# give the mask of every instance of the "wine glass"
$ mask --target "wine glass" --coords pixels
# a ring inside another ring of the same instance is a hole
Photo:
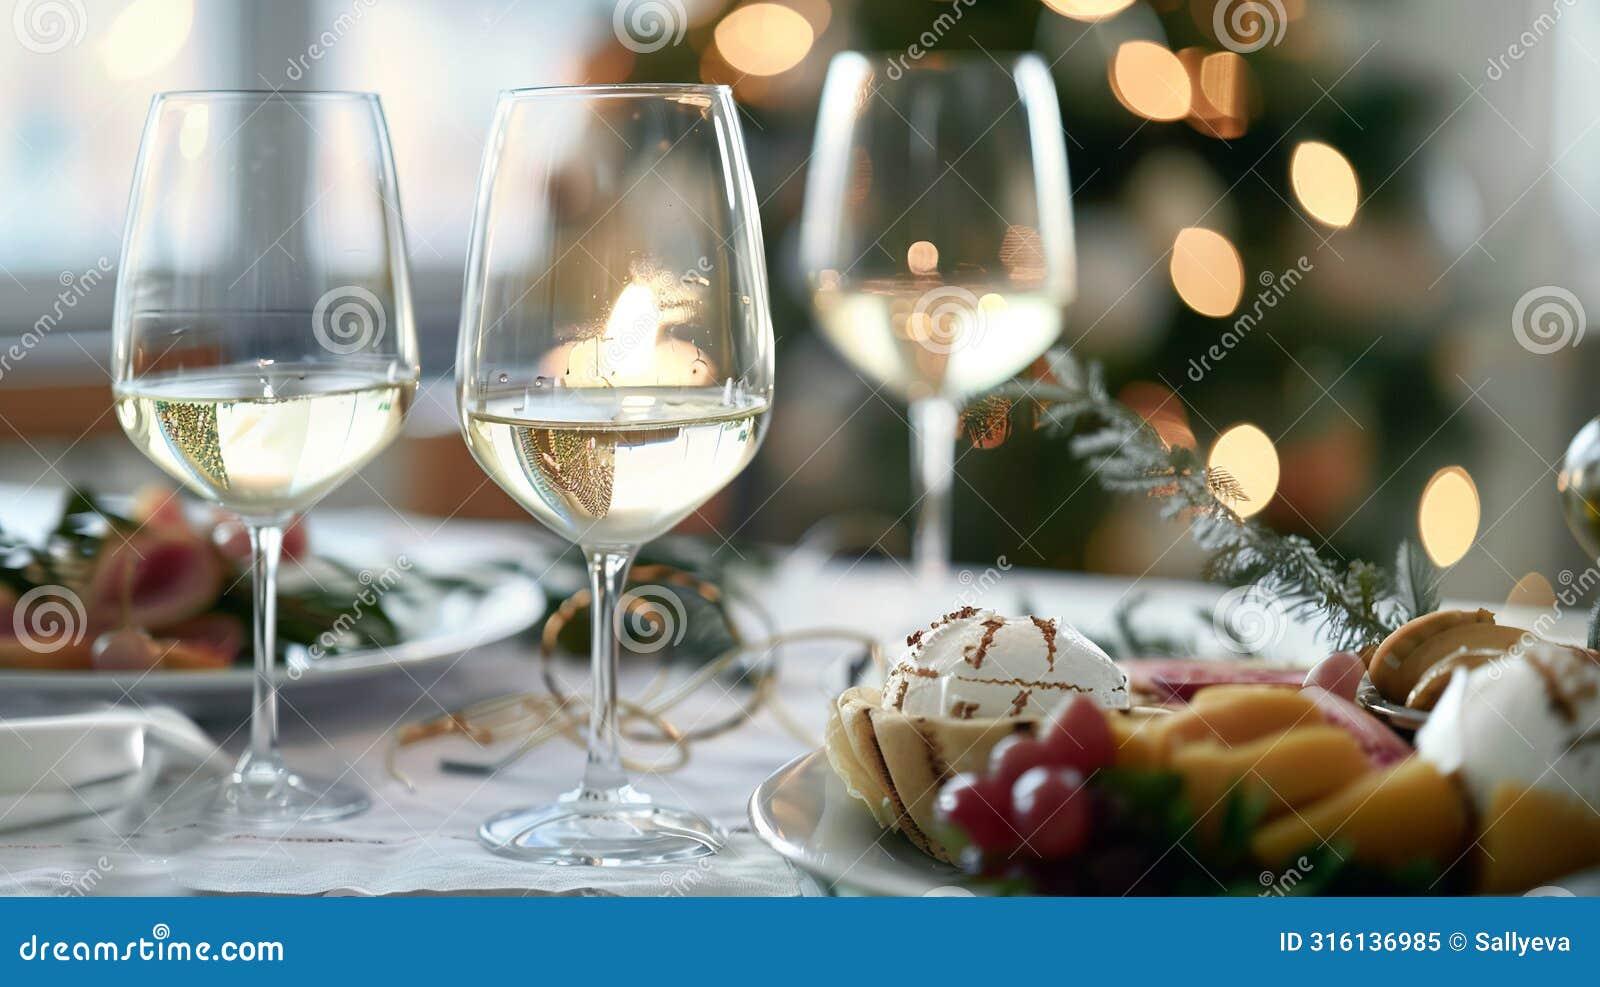
[[[937,585],[948,572],[955,437],[960,401],[1012,378],[1046,350],[1060,334],[1064,308],[1075,295],[1075,253],[1067,161],[1054,86],[1045,63],[1036,55],[879,55],[845,52],[834,57],[826,77],[805,195],[800,250],[820,328],[842,355],[866,376],[909,402],[917,516],[913,541],[914,568],[921,578]]]
[[[162,93],[154,98],[144,130],[133,181],[115,301],[114,387],[118,420],[140,451],[193,492],[241,516],[252,548],[254,696],[249,748],[226,779],[211,811],[217,822],[268,826],[343,818],[365,810],[369,799],[358,786],[316,780],[286,768],[279,751],[275,661],[275,585],[284,524],[346,480],[397,436],[417,382],[418,364],[399,200],[384,116],[377,96],[363,93],[214,91]]]
[[[456,379],[463,432],[473,455],[489,476],[543,525],[582,548],[591,578],[592,688],[586,768],[580,785],[553,804],[501,813],[481,825],[479,838],[496,853],[551,864],[623,865],[687,859],[717,852],[723,838],[712,822],[688,810],[661,805],[628,784],[619,753],[616,691],[619,606],[638,546],[668,531],[741,472],[757,451],[772,396],[773,342],[759,218],[737,114],[728,87],[699,85],[619,85],[525,89],[502,94],[483,163],[465,287]]]

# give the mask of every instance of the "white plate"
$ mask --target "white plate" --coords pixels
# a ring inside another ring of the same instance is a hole
[[[823,751],[814,751],[790,761],[763,782],[752,795],[748,813],[756,835],[789,861],[817,877],[830,890],[847,890],[887,896],[959,896],[984,894],[965,884],[962,873],[925,855],[899,834],[881,830],[858,800],[851,797],[833,772]],[[1569,876],[1528,892],[1528,896],[1600,896],[1600,868]]]
[[[970,894],[961,872],[922,853],[899,833],[882,830],[859,801],[850,796],[831,768],[823,751],[814,751],[790,761],[762,783],[751,797],[748,812],[755,833],[778,853],[821,880],[829,890],[845,889],[873,894],[904,897]]]
[[[469,649],[499,641],[526,630],[543,616],[546,604],[543,591],[533,576],[501,569],[416,604],[396,591],[385,597],[384,606],[401,631],[401,640],[394,646],[343,652],[309,662],[293,674],[280,664],[276,680],[286,690],[310,689],[449,659]],[[525,543],[490,524],[463,523],[428,529],[432,535],[419,545],[389,523],[375,523],[366,512],[327,511],[313,517],[313,545],[318,552],[358,568],[367,563],[375,574],[405,553],[419,573],[488,573],[491,562],[528,555]],[[0,670],[0,694],[91,700],[160,700],[191,712],[234,708],[249,701],[254,675],[247,663],[216,671],[153,671],[139,674],[77,671]],[[286,565],[283,580],[294,578]]]
[[[1413,732],[1420,729],[1428,720],[1429,711],[1415,709],[1389,701],[1382,695],[1367,676],[1363,675],[1357,691],[1357,704],[1394,728]]]

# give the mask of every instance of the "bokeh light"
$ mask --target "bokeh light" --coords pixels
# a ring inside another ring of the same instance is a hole
[[[820,37],[826,29],[831,21],[832,13],[831,5],[828,0],[785,0],[785,5],[799,13],[807,20],[813,31],[814,36]]]
[[[936,246],[931,242],[924,240],[920,240],[911,244],[907,251],[907,264],[911,273],[918,275],[924,275],[935,273],[938,269],[939,252]]]
[[[1535,571],[1530,571],[1520,578],[1513,586],[1506,599],[1506,605],[1514,606],[1548,607],[1556,603],[1556,596],[1554,587],[1544,575]]]
[[[1200,227],[1188,227],[1179,231],[1174,243],[1170,265],[1170,275],[1174,286],[1182,300],[1200,314],[1215,317],[1227,316],[1236,308],[1243,291],[1243,266],[1239,253],[1227,237],[1215,231]]]
[[[1208,51],[1202,48],[1190,47],[1179,52],[1178,56],[1192,80],[1192,106],[1188,121],[1199,133],[1225,140],[1238,138],[1246,132],[1256,101],[1256,83],[1246,59],[1232,51]]]
[[[171,62],[185,46],[192,30],[195,10],[193,0],[135,0],[112,20],[99,51],[107,74],[114,81],[130,80],[151,74]]]
[[[1034,226],[1009,225],[1003,237],[999,251],[999,260],[1007,270],[1010,280],[1017,283],[1029,283],[1041,279],[1045,274],[1042,237]]]
[[[1181,446],[1192,449],[1196,447],[1197,442],[1188,421],[1187,410],[1174,392],[1164,384],[1150,381],[1132,381],[1118,393],[1117,398],[1147,421],[1167,447]]]
[[[1459,466],[1448,466],[1437,471],[1425,487],[1418,509],[1418,524],[1423,546],[1434,563],[1441,567],[1447,567],[1459,561],[1471,547],[1475,539],[1481,517],[1480,499],[1475,484],[1465,469]]]
[[[1307,141],[1297,146],[1291,159],[1290,174],[1292,187],[1303,208],[1317,220],[1328,225],[1339,227],[1347,226],[1354,218],[1359,201],[1359,183],[1352,165],[1338,150],[1323,142]]]
[[[1187,70],[1173,52],[1159,44],[1149,41],[1135,40],[1122,43],[1112,57],[1110,71],[1112,89],[1120,103],[1132,113],[1153,121],[1172,121],[1181,119],[1189,114],[1192,103],[1192,88]]]
[[[735,70],[754,76],[771,76],[784,72],[799,64],[810,50],[816,35],[807,18],[791,8],[775,3],[755,3],[735,9],[716,26],[714,33],[715,44],[722,58]]]
[[[185,110],[179,136],[179,148],[181,156],[187,161],[198,161],[207,147],[210,132],[209,119],[209,107],[201,102],[190,106]]]
[[[1092,22],[1106,19],[1120,12],[1130,6],[1134,0],[1042,0],[1047,7],[1067,17],[1084,22]]]
[[[1241,517],[1250,517],[1265,508],[1276,493],[1280,476],[1280,465],[1277,452],[1270,438],[1257,426],[1246,422],[1229,428],[1220,435],[1212,446],[1208,460],[1208,468],[1226,472],[1244,493],[1244,499],[1227,501],[1227,505]]]

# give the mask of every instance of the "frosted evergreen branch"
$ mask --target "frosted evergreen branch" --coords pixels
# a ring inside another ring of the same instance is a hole
[[[1293,615],[1322,621],[1330,639],[1340,648],[1357,650],[1376,644],[1405,621],[1437,608],[1437,569],[1410,541],[1401,544],[1393,573],[1361,559],[1346,563],[1324,557],[1304,536],[1280,534],[1252,519],[1241,518],[1231,505],[1246,503],[1245,491],[1229,472],[1203,465],[1192,449],[1168,446],[1144,416],[1109,396],[1099,364],[1082,365],[1065,349],[1047,354],[1048,376],[1042,381],[1014,382],[981,399],[991,410],[998,406],[1008,413],[1019,401],[1035,405],[1038,425],[1050,434],[1069,436],[1068,453],[1087,464],[1097,482],[1109,492],[1143,494],[1161,501],[1161,517],[1187,519],[1191,536],[1210,556],[1204,571],[1207,579],[1233,584],[1253,583],[1279,598]]]

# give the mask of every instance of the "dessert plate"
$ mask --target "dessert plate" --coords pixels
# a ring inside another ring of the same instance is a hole
[[[1384,697],[1366,676],[1363,676],[1357,690],[1357,703],[1368,711],[1394,728],[1409,731],[1418,730],[1428,719],[1429,712],[1394,703]]]
[[[965,874],[924,854],[898,833],[882,830],[858,800],[850,796],[829,765],[825,752],[818,750],[793,759],[768,778],[753,792],[748,811],[755,834],[778,853],[819,879],[827,891],[845,890],[888,896],[958,896],[978,893],[964,885]]]

